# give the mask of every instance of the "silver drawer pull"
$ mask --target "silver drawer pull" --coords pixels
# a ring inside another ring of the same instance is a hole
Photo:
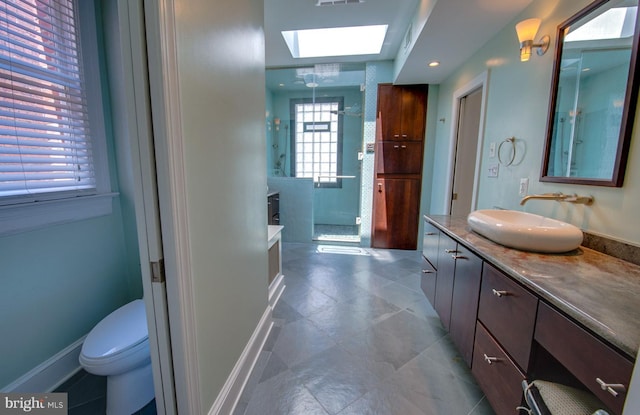
[[[434,232],[428,232],[426,233],[425,234],[425,235],[430,236],[436,235],[436,233]]]
[[[452,257],[454,260],[463,259],[467,259],[469,258],[463,255],[452,255]]]
[[[508,291],[492,289],[493,294],[497,296],[498,297],[507,296],[511,294]]]
[[[498,362],[500,359],[496,357],[492,357],[488,356],[485,354],[483,354],[484,358],[485,361],[490,365],[494,363],[494,362]]]
[[[596,382],[600,385],[601,389],[608,392],[615,397],[619,396],[619,392],[624,392],[626,391],[626,387],[622,384],[609,384],[605,382],[601,379],[600,378],[596,378]]]
[[[445,249],[445,253],[459,253],[459,251],[455,249]]]
[[[424,274],[432,274],[436,272],[432,270],[431,270],[423,269],[422,272]]]

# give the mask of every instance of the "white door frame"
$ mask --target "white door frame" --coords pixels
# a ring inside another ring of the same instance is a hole
[[[173,0],[144,0],[150,92],[151,98],[159,201],[164,254],[169,323],[171,328],[171,336],[177,412],[187,414],[203,414],[200,396],[200,380],[197,356],[197,336],[194,307],[193,278],[190,254],[186,184],[181,113],[175,26],[175,6]]]
[[[174,375],[169,322],[167,308],[166,283],[160,278],[154,281],[154,277],[164,273],[162,264],[164,259],[159,211],[151,104],[149,90],[147,51],[143,0],[118,0],[122,40],[129,40],[122,43],[123,61],[128,67],[123,68],[125,73],[130,72],[130,76],[124,76],[128,83],[124,86],[127,90],[127,111],[130,115],[131,145],[132,170],[135,190],[134,196],[144,298],[149,331],[150,352],[152,364],[157,413],[171,415],[176,414]]]
[[[463,86],[454,91],[453,95],[451,115],[452,118],[449,145],[449,160],[447,168],[447,183],[445,189],[445,198],[442,212],[449,215],[451,208],[455,163],[458,132],[460,102],[466,96],[478,88],[482,88],[481,109],[476,154],[476,162],[471,207],[471,211],[475,210],[477,203],[477,193],[480,176],[481,161],[484,138],[485,110],[486,109],[489,75],[489,71],[486,70]]]

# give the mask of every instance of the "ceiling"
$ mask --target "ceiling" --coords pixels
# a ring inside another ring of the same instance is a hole
[[[461,64],[516,17],[532,0],[366,0],[362,3],[316,6],[316,0],[265,0],[265,32],[267,69],[313,66],[317,64],[338,63],[344,64],[383,60],[394,60],[405,41],[405,36],[416,12],[428,16],[426,23],[421,31],[413,27],[412,38],[415,42],[394,83],[401,84],[428,83],[433,84],[441,83]],[[367,25],[371,24],[387,24],[389,28],[380,55],[370,55],[324,58],[293,59],[280,32],[286,30]],[[281,76],[268,87],[277,87],[280,83],[300,81],[295,71],[280,71]],[[431,69],[426,64],[434,60],[440,61],[440,66]],[[514,48],[518,47],[516,34],[514,29]],[[346,68],[353,68],[353,65],[341,65]]]

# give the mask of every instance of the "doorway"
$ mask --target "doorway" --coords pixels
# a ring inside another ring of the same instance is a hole
[[[450,152],[451,157],[449,181],[445,211],[453,216],[464,217],[476,208],[477,198],[477,186],[479,179],[480,158],[482,153],[482,147],[484,110],[486,98],[486,87],[488,75],[486,72],[481,75],[454,93],[452,113],[454,117],[452,124],[452,136]]]

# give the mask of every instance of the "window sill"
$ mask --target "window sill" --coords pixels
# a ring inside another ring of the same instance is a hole
[[[118,196],[118,193],[107,193],[98,195],[78,197],[69,199],[45,201],[27,204],[0,206],[0,236],[4,236],[45,227],[108,215],[112,213],[112,199]]]

